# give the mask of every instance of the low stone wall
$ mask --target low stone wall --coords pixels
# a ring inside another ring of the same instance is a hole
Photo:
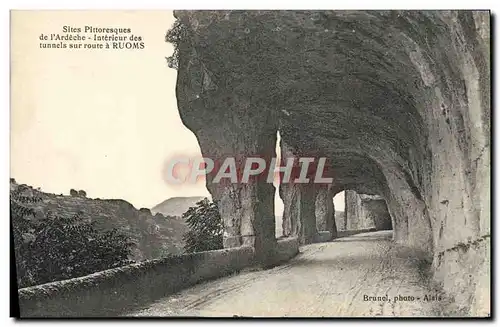
[[[167,258],[147,261],[122,267],[99,272],[82,277],[25,288],[18,290],[21,317],[110,317],[117,316],[126,311],[140,308],[162,297],[200,282],[221,277],[241,270],[255,264],[253,247],[239,247],[214,251],[209,251],[175,256]],[[295,237],[278,240],[276,259],[277,263],[287,261],[298,253],[298,241]]]

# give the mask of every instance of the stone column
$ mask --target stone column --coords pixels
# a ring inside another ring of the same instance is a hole
[[[266,168],[260,176],[250,177],[248,183],[240,182],[246,160],[253,156],[245,154],[237,154],[235,167],[238,174],[238,179],[235,183],[226,178],[222,178],[218,183],[214,180],[219,170],[216,163],[216,169],[211,173],[207,175],[206,185],[214,200],[218,201],[219,208],[224,224],[223,244],[225,248],[241,246],[251,246],[255,248],[257,259],[263,266],[272,265],[276,243],[275,232],[274,199],[275,187],[266,181],[271,160],[272,151],[275,147],[276,135],[270,132],[266,138],[261,138],[257,144],[259,148],[258,157],[266,160]],[[223,162],[234,155],[215,156],[215,162]],[[213,147],[209,147],[204,141],[199,140],[203,153],[207,147],[213,153]]]
[[[283,202],[284,206],[282,221],[283,235],[288,237],[299,236],[301,229],[301,222],[299,217],[301,204],[301,190],[298,184],[294,184],[295,174],[290,174],[289,180],[284,180],[286,174],[280,173],[280,177],[279,194]],[[294,168],[298,159],[293,152],[292,148],[287,145],[282,139],[280,143],[281,155],[281,161],[280,166],[283,167],[286,165],[288,159],[294,159]]]
[[[356,192],[351,190],[345,190],[345,214],[346,224],[345,226],[346,230],[355,230],[359,229],[358,224],[359,226],[359,219],[361,212],[361,202]]]
[[[312,184],[300,184],[300,198],[299,213],[300,229],[299,233],[300,239],[301,244],[307,244],[314,243],[317,239],[318,234],[316,226],[316,198],[318,190],[316,186]]]
[[[265,266],[272,264],[276,243],[275,235],[274,198],[275,187],[266,181],[272,158],[276,156],[277,119],[274,115],[274,111],[259,104],[242,94],[237,94],[214,83],[209,77],[213,76],[201,62],[195,51],[190,54],[186,53],[180,57],[176,91],[179,111],[183,122],[197,137],[203,157],[213,159],[215,168],[206,177],[206,185],[214,200],[218,202],[219,208],[224,224],[223,243],[225,248],[236,247],[244,245],[255,247],[257,261]],[[263,158],[267,164],[265,170],[257,176],[251,177],[248,183],[241,183],[242,172],[247,158]],[[216,180],[221,167],[227,168],[226,172],[232,169],[237,172],[237,180],[225,176]],[[234,160],[232,167],[223,166],[227,160]]]
[[[279,189],[279,193],[282,200],[284,204],[284,209],[282,219],[282,224],[283,236],[288,237],[292,236],[296,236],[299,234],[300,226],[300,221],[298,217],[299,213],[300,201],[300,191],[298,186],[290,184],[280,184]]]
[[[313,243],[317,239],[316,216],[316,197],[318,189],[314,182],[314,176],[311,177],[309,171],[314,171],[314,165],[311,164],[308,173],[309,183],[295,183],[295,179],[299,177],[300,171],[300,165],[298,161],[299,158],[287,144],[282,140],[280,145],[281,149],[281,166],[285,167],[287,159],[294,158],[294,168],[289,179],[280,183],[280,196],[284,202],[283,223],[283,236],[289,236],[298,237],[301,244],[306,244]]]
[[[335,220],[335,210],[333,200],[333,195],[331,189],[331,185],[321,185],[318,187],[318,191],[316,199],[316,222],[318,231],[326,231],[330,232],[333,238],[337,238],[337,230]]]
[[[280,184],[280,195],[284,203],[283,224],[283,235],[285,236],[298,237],[301,244],[307,244],[312,243],[317,239],[316,216],[316,198],[317,190],[314,185],[306,184]]]

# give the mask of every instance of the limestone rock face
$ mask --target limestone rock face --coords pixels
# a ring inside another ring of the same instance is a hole
[[[215,169],[206,176],[207,187],[214,200],[218,201],[224,224],[224,247],[233,247],[245,245],[255,246],[256,251],[265,263],[271,260],[276,243],[274,229],[274,186],[266,181],[269,170],[271,159],[276,156],[275,151],[278,121],[274,112],[262,104],[247,97],[211,84],[212,77],[196,53],[195,47],[188,56],[182,55],[179,59],[177,90],[178,105],[183,123],[195,133],[199,142],[203,157],[210,158],[215,162]],[[240,177],[247,159],[256,157],[265,160],[267,165],[261,176],[250,178],[249,183],[242,183],[225,178],[213,182],[220,170],[231,169],[237,171]],[[226,162],[233,165],[226,167]]]
[[[318,229],[317,222],[320,221],[320,228],[324,227],[323,231],[331,231],[332,235],[336,234],[336,230],[333,232],[334,223],[332,220],[332,210],[325,201],[327,201],[327,197],[331,196],[331,185],[326,185],[314,184],[312,177],[309,183],[295,183],[296,179],[300,174],[299,170],[293,170],[293,176],[289,177],[282,176],[284,180],[288,180],[289,182],[284,182],[280,184],[280,196],[284,204],[283,221],[283,236],[297,236],[301,244],[306,244],[314,242],[318,239]],[[286,166],[286,161],[293,158],[297,164],[299,157],[285,142],[281,141],[281,167]],[[327,192],[326,195],[321,193]],[[330,228],[331,230],[325,229]]]
[[[476,294],[483,283],[478,280],[479,270],[489,266],[489,260],[478,261],[470,273],[456,273],[453,249],[460,244],[471,244],[482,239],[480,251],[488,251],[490,228],[490,29],[488,12],[450,11],[176,11],[175,15],[185,30],[185,37],[178,42],[179,66],[177,85],[178,106],[183,123],[197,135],[203,155],[219,159],[229,155],[241,158],[256,155],[267,160],[273,155],[278,129],[283,140],[295,156],[327,157],[335,178],[334,193],[344,189],[384,196],[392,221],[395,240],[433,255],[437,280],[462,278],[465,282],[444,287],[454,293]],[[251,243],[265,251],[273,246],[273,186],[259,181],[251,185],[212,183],[213,176],[208,176],[207,185],[213,197],[222,201],[222,213],[226,226],[226,246]],[[468,245],[457,261],[474,263],[472,245]],[[294,199],[301,186],[290,186],[282,192],[285,199]],[[472,296],[464,296],[457,304],[467,309],[472,308]],[[288,209],[290,217],[307,207],[290,204]],[[302,203],[315,202],[310,193]]]
[[[360,195],[362,199],[364,208],[366,212],[369,217],[368,219],[373,221],[374,228],[377,230],[391,230],[392,226],[391,217],[388,211],[385,200],[381,197],[377,197],[362,195]]]
[[[318,231],[328,231],[332,234],[332,238],[337,238],[337,228],[335,218],[335,209],[333,199],[332,187],[328,185],[329,186],[320,186],[317,193],[315,207],[316,222]]]
[[[344,211],[335,211],[335,222],[337,231],[345,231],[346,229],[346,212]]]
[[[379,230],[391,230],[392,226],[391,217],[388,211],[385,200],[380,196],[376,195],[358,194],[354,191],[348,189],[345,193],[346,223],[346,230],[353,230],[374,229]]]

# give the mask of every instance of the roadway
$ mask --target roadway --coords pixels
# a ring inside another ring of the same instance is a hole
[[[286,264],[267,270],[244,271],[234,275],[200,284],[162,299],[142,309],[128,314],[128,316],[152,316],[156,317],[175,316],[229,317],[235,316],[254,317],[337,317],[398,316],[412,317],[419,316],[440,316],[448,300],[432,282],[429,273],[430,259],[415,251],[397,244],[391,241],[391,231],[379,231],[340,238],[331,242],[314,244],[301,247],[299,255]]]

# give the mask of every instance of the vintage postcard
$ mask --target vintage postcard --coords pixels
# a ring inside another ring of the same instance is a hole
[[[226,317],[230,318],[305,317],[344,318],[491,317],[490,145],[491,141],[491,13],[486,10],[218,10],[11,10],[11,152],[10,191],[13,315],[23,318],[44,317]]]

